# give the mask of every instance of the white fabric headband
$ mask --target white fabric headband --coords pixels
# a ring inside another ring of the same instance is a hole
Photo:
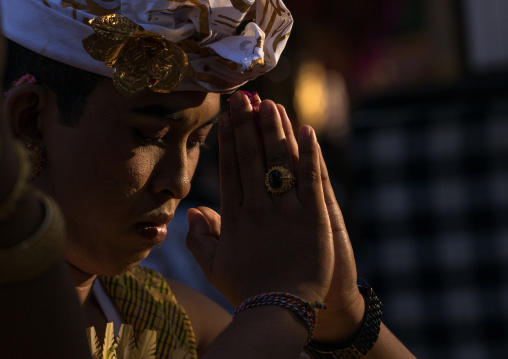
[[[176,91],[194,90],[227,93],[275,67],[289,36],[293,21],[291,15],[281,0],[51,0],[0,0],[3,18],[2,23],[4,36],[33,51],[55,60],[84,70],[115,78],[121,88],[135,82],[158,92],[168,92],[176,86]],[[155,61],[162,62],[170,58],[185,67],[182,73],[183,78],[168,91],[168,71],[173,71],[174,65],[162,64],[163,70],[146,65],[143,71],[135,71],[136,78],[132,79],[125,68],[118,69],[122,59],[128,67],[139,66],[131,60],[143,51],[148,52],[142,55],[151,65],[153,56],[158,56]],[[179,54],[174,55],[174,42],[184,53],[182,61]],[[248,20],[251,20],[238,35],[237,28]],[[113,52],[117,58],[105,60]],[[137,55],[128,58],[134,51]]]

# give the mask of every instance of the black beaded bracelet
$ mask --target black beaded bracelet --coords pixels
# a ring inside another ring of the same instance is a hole
[[[359,289],[365,300],[365,312],[360,327],[353,338],[349,341],[345,343],[335,344],[324,344],[312,341],[307,344],[304,349],[312,358],[329,359],[356,359],[363,358],[374,345],[377,340],[379,334],[382,314],[382,304],[381,302],[371,287],[358,286]]]

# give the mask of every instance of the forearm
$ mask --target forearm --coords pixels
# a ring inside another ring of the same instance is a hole
[[[266,306],[257,308],[251,308],[241,312],[218,338],[212,344],[203,359],[222,358],[240,358],[244,359],[257,358],[275,358],[280,359],[299,358],[303,346],[307,338],[308,332],[303,322],[299,319],[288,309],[276,306]]]
[[[371,350],[367,354],[365,357],[367,359],[388,359],[386,358],[395,359],[403,359],[416,358],[383,323],[381,323],[380,331],[378,339]]]

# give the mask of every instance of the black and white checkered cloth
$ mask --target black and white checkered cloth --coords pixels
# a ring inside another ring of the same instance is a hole
[[[508,358],[508,80],[506,76],[478,81],[448,90],[378,102],[353,114],[353,139],[351,162],[355,179],[353,211],[350,216],[356,223],[352,237],[359,274],[368,280],[384,303],[384,323],[420,358],[454,358],[459,359]]]

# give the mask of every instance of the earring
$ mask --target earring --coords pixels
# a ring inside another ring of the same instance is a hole
[[[31,172],[32,180],[35,180],[39,175],[44,166],[46,159],[42,148],[36,144],[28,142],[25,142],[27,148],[29,161],[31,165]]]

